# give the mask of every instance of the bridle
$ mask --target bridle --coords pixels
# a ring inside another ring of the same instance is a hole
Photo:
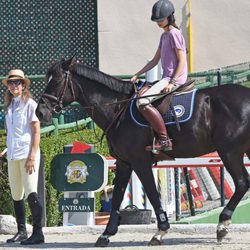
[[[74,91],[73,84],[72,80],[70,76],[70,71],[68,70],[69,71],[64,71],[64,79],[63,86],[58,97],[46,93],[42,94],[41,99],[49,110],[51,110],[53,113],[58,114],[62,111],[64,107],[63,104],[63,99],[65,95],[67,87],[69,86],[71,90],[74,101],[76,100],[75,92]],[[94,107],[96,106],[89,106],[84,108],[90,108],[92,111],[92,119],[94,116]],[[95,144],[99,142],[102,142],[104,136],[104,132],[103,134],[97,141],[97,142],[91,144]],[[51,101],[56,101],[56,103],[53,107],[48,101],[48,99],[53,100]],[[96,137],[97,139],[98,137],[95,129],[95,125],[94,128],[94,133]],[[77,125],[77,120],[76,123]]]
[[[44,102],[48,109],[52,110],[55,114],[59,114],[62,110],[64,108],[63,103],[63,99],[65,95],[68,86],[69,86],[74,100],[75,102],[75,94],[71,77],[70,76],[70,71],[64,71],[64,79],[63,86],[60,93],[58,97],[46,93],[42,94],[41,99]],[[56,103],[53,107],[51,104],[50,105],[46,99],[49,99],[53,101],[56,101]]]

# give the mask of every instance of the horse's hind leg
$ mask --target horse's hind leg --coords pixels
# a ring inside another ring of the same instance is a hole
[[[117,233],[119,224],[120,224],[120,215],[119,211],[122,200],[128,183],[132,172],[132,170],[128,164],[124,162],[117,160],[116,165],[116,175],[114,181],[114,187],[112,199],[112,209],[110,214],[110,218],[105,230],[101,236],[100,236],[95,244],[96,247],[104,247],[108,246],[109,242],[109,237],[114,235]]]
[[[217,229],[217,242],[221,242],[223,238],[227,235],[228,231],[227,227],[231,222],[232,215],[238,204],[249,188],[250,187],[249,176],[249,175],[243,163],[243,155],[238,155],[234,152],[229,153],[228,151],[227,153],[223,154],[221,152],[220,156],[227,170],[233,179],[235,186],[235,191],[233,195],[228,203],[221,213],[219,217],[219,223]]]
[[[166,213],[162,208],[158,192],[156,186],[152,170],[152,165],[151,167],[150,161],[145,161],[148,163],[142,163],[141,161],[136,164],[134,162],[133,168],[135,172],[140,180],[143,186],[148,198],[154,209],[157,218],[158,226],[159,231],[154,236],[149,243],[149,245],[160,245],[162,241],[162,238],[170,227]]]

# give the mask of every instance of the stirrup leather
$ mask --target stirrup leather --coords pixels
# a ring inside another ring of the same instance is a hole
[[[155,148],[156,142],[157,142],[155,137],[154,136],[152,148],[152,153],[155,154],[159,154],[159,151]]]

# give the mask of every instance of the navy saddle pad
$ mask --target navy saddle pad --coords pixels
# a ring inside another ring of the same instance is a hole
[[[171,101],[173,105],[176,115],[180,124],[188,121],[191,118],[193,111],[194,102],[195,96],[197,89],[194,89],[194,90],[180,94],[173,96]],[[130,105],[130,114],[134,122],[139,125],[145,127],[149,127],[148,123],[140,113],[136,105],[136,99],[133,99]],[[163,116],[166,125],[176,124],[175,123],[175,122],[173,114],[170,108],[169,109]]]

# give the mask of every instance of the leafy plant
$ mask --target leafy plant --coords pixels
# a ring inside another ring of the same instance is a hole
[[[59,192],[53,188],[50,182],[50,163],[54,156],[60,153],[63,153],[64,146],[70,144],[75,141],[81,141],[90,144],[94,144],[94,148],[96,153],[101,153],[104,157],[109,155],[107,144],[105,138],[102,144],[93,142],[98,141],[96,137],[101,138],[102,131],[98,128],[96,130],[96,136],[93,130],[85,129],[85,127],[80,127],[73,129],[69,129],[60,131],[59,135],[44,134],[41,138],[40,148],[43,155],[45,164],[44,168],[45,176],[46,204],[47,226],[53,226],[62,225],[62,213],[59,213],[58,208],[58,200],[63,194]],[[0,214],[13,214],[12,201],[8,182],[7,173],[7,165],[6,161],[0,167],[0,183],[1,187],[0,198]],[[5,148],[6,135],[5,135],[4,131],[1,131],[0,136],[0,147],[1,149]],[[96,211],[99,211],[101,207],[100,202],[100,192],[95,194],[96,202],[95,207]],[[114,172],[109,170],[109,184],[112,183],[114,176]]]

